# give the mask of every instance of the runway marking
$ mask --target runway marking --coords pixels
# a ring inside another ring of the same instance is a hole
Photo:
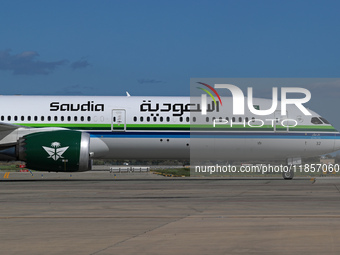
[[[9,177],[10,172],[6,172],[4,176],[5,179],[8,179]]]
[[[182,218],[184,217],[188,219],[203,219],[201,218],[210,219],[243,219],[250,218],[248,219],[270,218],[278,219],[283,218],[308,218],[331,219],[339,219],[340,215],[218,215],[214,216],[194,215],[189,215],[185,216],[180,216],[0,216],[0,220],[5,219],[163,219]]]
[[[334,185],[338,191],[340,194],[340,191],[337,185]]]

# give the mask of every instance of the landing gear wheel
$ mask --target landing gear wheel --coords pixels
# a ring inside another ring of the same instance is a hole
[[[292,170],[288,170],[290,171],[283,171],[282,174],[283,178],[287,180],[289,180],[293,179],[294,175],[294,171]]]

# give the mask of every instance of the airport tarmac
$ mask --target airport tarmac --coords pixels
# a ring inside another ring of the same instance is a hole
[[[298,178],[289,181],[279,178],[226,178],[222,179],[178,178],[169,178],[148,173],[112,174],[102,171],[71,174],[43,173],[11,173],[5,178],[6,172],[0,172],[0,254],[7,254],[188,254],[340,254],[340,178]]]

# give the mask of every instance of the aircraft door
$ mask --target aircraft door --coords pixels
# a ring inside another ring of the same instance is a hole
[[[288,115],[288,111],[287,111],[285,116],[281,116],[281,110],[278,110],[274,112],[274,119],[273,124],[274,132],[288,132],[289,130],[289,126],[293,124],[291,121],[287,121],[287,119],[289,119]]]
[[[118,132],[116,131],[125,132],[126,130],[126,110],[124,109],[114,109],[112,110],[111,127],[111,131],[113,131]]]

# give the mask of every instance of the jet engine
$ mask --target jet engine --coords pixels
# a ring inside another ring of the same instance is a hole
[[[11,156],[16,159],[26,162],[26,167],[30,169],[41,171],[66,172],[89,171],[92,167],[92,162],[90,159],[89,145],[90,147],[90,134],[81,132],[69,130],[58,130],[60,131],[40,132],[26,135],[19,139],[18,143],[14,146],[4,149],[0,153],[7,156]]]

